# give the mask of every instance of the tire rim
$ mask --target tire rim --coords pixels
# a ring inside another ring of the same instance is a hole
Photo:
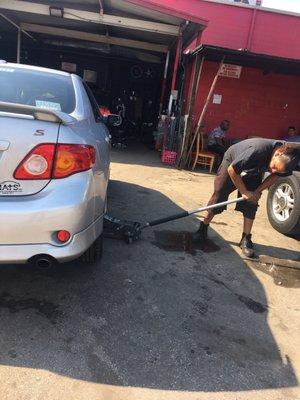
[[[273,208],[273,212],[275,216],[278,221],[283,222],[287,221],[290,217],[294,207],[295,195],[293,189],[288,183],[284,183],[279,186],[274,194],[272,204]]]

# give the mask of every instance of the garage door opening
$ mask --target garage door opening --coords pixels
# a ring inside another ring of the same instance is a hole
[[[180,55],[187,44],[199,37],[206,24],[206,20],[190,15],[185,11],[171,7],[167,7],[156,2],[137,0],[120,1],[112,0],[90,0],[83,3],[79,1],[61,1],[58,6],[53,6],[45,1],[33,2],[15,0],[0,2],[1,33],[1,58],[11,62],[17,62],[62,70],[80,75],[87,83],[92,90],[102,112],[119,113],[122,117],[122,125],[114,130],[113,135],[120,135],[120,144],[142,143],[154,149],[154,134],[161,114],[176,112],[180,97],[174,91],[180,87]],[[168,100],[173,92],[173,102]]]

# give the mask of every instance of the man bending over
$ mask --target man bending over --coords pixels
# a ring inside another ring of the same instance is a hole
[[[233,145],[225,152],[223,161],[217,173],[214,183],[214,192],[207,205],[214,204],[228,200],[229,194],[238,189],[239,193],[246,200],[236,204],[236,210],[242,212],[244,219],[242,238],[239,244],[245,256],[250,257],[254,256],[253,244],[251,240],[251,232],[258,206],[258,202],[263,191],[273,185],[280,176],[287,176],[292,174],[293,170],[297,167],[299,160],[299,150],[287,144],[283,141],[268,139],[247,139]],[[207,211],[204,216],[204,220],[200,224],[199,230],[194,234],[193,241],[204,241],[207,237],[208,226],[216,214],[222,213],[227,207],[221,207],[216,209]],[[265,172],[271,173],[265,180],[262,179]]]

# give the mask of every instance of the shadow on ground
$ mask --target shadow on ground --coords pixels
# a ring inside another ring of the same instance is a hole
[[[297,380],[288,356],[280,353],[268,325],[268,303],[263,287],[253,273],[230,246],[214,232],[211,239],[216,247],[211,251],[186,251],[186,247],[164,248],[158,234],[150,230],[144,232],[142,241],[129,246],[119,241],[109,240],[105,241],[105,253],[101,266],[85,267],[76,262],[45,272],[36,271],[31,266],[1,266],[0,299],[1,327],[0,335],[1,365],[43,369],[72,378],[105,384],[184,391],[236,391],[297,386]],[[143,220],[183,211],[159,192],[123,182],[112,181],[109,192],[110,213],[122,218]],[[191,218],[156,229],[157,233],[167,230],[181,232],[195,229],[195,220]]]
[[[139,143],[131,143],[127,149],[118,149],[120,150],[114,149],[112,151],[112,158],[114,163],[126,164],[150,166],[156,166],[163,169],[170,168],[168,165],[161,163],[160,154],[148,148],[144,145]],[[134,153],[134,157],[128,157],[128,154],[131,154]]]

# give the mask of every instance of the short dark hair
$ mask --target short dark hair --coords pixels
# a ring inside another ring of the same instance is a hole
[[[295,126],[290,126],[289,125],[288,130],[296,130]]]
[[[281,153],[279,156],[280,161],[282,161],[285,165],[286,172],[290,172],[296,169],[300,161],[300,148],[298,148],[292,145],[286,144],[285,144],[275,149]]]

